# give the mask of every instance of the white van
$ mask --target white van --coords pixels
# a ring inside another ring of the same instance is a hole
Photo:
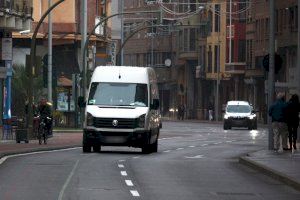
[[[92,76],[88,94],[88,98],[86,103],[84,129],[83,134],[83,152],[90,152],[92,147],[94,152],[99,152],[102,146],[128,146],[142,148],[143,153],[157,152],[158,146],[158,141],[160,125],[159,96],[155,71],[152,68],[146,67],[106,66],[98,66],[95,70]]]

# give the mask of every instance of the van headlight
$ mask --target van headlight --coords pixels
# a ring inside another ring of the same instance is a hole
[[[87,124],[87,126],[93,126],[93,118],[94,118],[91,114],[87,112],[86,120]]]
[[[140,116],[137,120],[137,127],[142,128],[146,127],[145,126],[145,120],[146,116],[145,118],[146,114],[144,114]]]

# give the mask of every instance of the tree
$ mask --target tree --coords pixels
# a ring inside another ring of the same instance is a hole
[[[36,102],[42,95],[43,85],[43,81],[42,76],[37,76],[39,77],[32,79],[34,80],[29,80],[28,76],[26,74],[25,66],[21,65],[14,65],[13,67],[12,88],[12,115],[17,115],[15,116],[21,117],[25,116],[25,102],[28,102],[28,89],[29,81],[33,81],[34,94],[34,101]]]

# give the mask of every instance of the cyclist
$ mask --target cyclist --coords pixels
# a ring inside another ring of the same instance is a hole
[[[50,136],[51,138],[52,134],[52,104],[48,102],[46,98],[42,97],[38,106],[38,112],[40,116],[40,120],[44,120],[45,121],[48,133],[47,132],[48,137]]]

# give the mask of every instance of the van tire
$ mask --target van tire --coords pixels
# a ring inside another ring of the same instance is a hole
[[[158,153],[158,140],[156,139],[155,143],[151,144],[151,151],[156,153],[157,151]]]
[[[151,145],[147,144],[142,147],[142,152],[143,154],[147,154],[151,153],[151,148],[152,150]]]
[[[82,149],[84,153],[90,153],[91,151],[91,146],[86,144],[83,144]]]
[[[94,145],[93,147],[93,151],[96,152],[101,152],[101,146],[99,145]]]

